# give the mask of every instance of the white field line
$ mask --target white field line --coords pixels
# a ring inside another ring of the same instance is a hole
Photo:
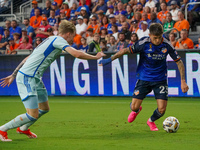
[[[88,100],[90,101],[79,101],[75,100],[73,101],[69,100],[71,101],[65,100],[60,101],[58,100],[51,100],[49,101],[50,105],[52,103],[73,103],[88,104],[86,103],[91,104],[126,104],[126,105],[130,103],[132,101],[128,102],[115,102],[117,101],[113,102],[108,100],[108,102],[95,102]],[[189,102],[184,103],[172,102],[170,103],[170,99],[168,102],[169,106],[171,104],[184,105],[200,105],[200,103],[196,103],[196,100],[195,103],[187,103]],[[0,100],[0,103],[21,103],[21,101],[19,100]],[[156,105],[154,104],[156,104],[156,100],[155,102],[148,102],[148,99],[146,102],[144,99],[143,105],[150,104]]]

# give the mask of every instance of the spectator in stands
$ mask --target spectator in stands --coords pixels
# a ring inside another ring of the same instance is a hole
[[[185,8],[188,2],[188,0],[183,0],[180,10],[184,12],[185,10]]]
[[[85,0],[80,0],[81,4],[78,8],[75,13],[75,15],[78,15],[76,16],[80,15],[81,8],[84,7],[86,8],[86,11],[89,16],[90,14],[90,10],[88,6],[86,4]]]
[[[143,38],[141,37],[149,36],[149,34],[148,23],[146,21],[142,21],[141,26],[142,29],[138,29],[137,34],[139,39]]]
[[[0,26],[0,41],[4,33],[4,28]]]
[[[114,14],[114,6],[112,5],[108,6],[107,4],[108,11],[107,9],[106,15],[108,18],[110,14]],[[108,2],[110,2],[109,0]]]
[[[6,20],[5,23],[5,28],[9,29],[10,31],[11,27],[11,21],[10,20]]]
[[[167,9],[167,5],[166,2],[163,2],[160,4],[161,10],[162,11],[158,12],[157,17],[162,23],[163,24],[164,24],[166,17],[167,12],[168,13]]]
[[[127,21],[126,20],[125,12],[121,13],[120,15],[118,27],[118,30],[121,31],[122,29],[122,24]]]
[[[102,13],[106,13],[107,9],[107,6],[104,0],[99,0],[97,6],[96,4],[92,10],[92,13],[96,13],[97,14],[101,12]]]
[[[32,38],[28,35],[27,34],[27,29],[26,28],[22,28],[22,36],[19,41],[19,44],[22,44],[22,39],[24,36],[28,36],[29,40],[29,43],[32,44]]]
[[[45,2],[46,6],[43,10],[42,12],[44,12],[44,13],[48,19],[50,15],[51,5],[51,1],[50,0],[46,0],[46,4]]]
[[[175,49],[193,49],[194,48],[194,44],[192,40],[189,38],[188,37],[188,30],[186,29],[182,29],[180,33],[180,40],[179,38],[176,44]]]
[[[67,3],[69,3],[69,7],[71,11],[70,12],[70,17],[73,16],[75,16],[75,12],[77,8],[77,3],[75,1],[72,5],[72,7],[70,7],[70,2],[74,2],[70,0],[67,1],[71,1]]]
[[[174,26],[175,22],[176,21],[172,20],[172,16],[170,12],[168,12],[166,16],[166,21],[163,27],[164,31],[165,32],[173,28]]]
[[[37,37],[34,44],[34,48],[36,48],[41,42],[42,44],[42,38],[41,37]]]
[[[38,2],[35,0],[33,0],[32,3],[32,9],[30,14],[30,18],[34,16],[35,16],[35,9],[38,9],[39,11],[39,15],[42,15],[42,9],[38,7]]]
[[[140,2],[142,5],[142,7],[145,7],[146,1],[147,0],[140,0]]]
[[[50,10],[50,18],[49,16],[48,21],[49,25],[53,27],[54,25],[57,21],[57,19],[55,17],[55,10]]]
[[[100,52],[101,51],[99,42],[100,40],[100,36],[97,32],[96,34],[95,32],[93,40],[89,45],[89,49],[88,52]]]
[[[84,23],[87,24],[89,20],[89,15],[88,15],[85,7],[82,7],[80,13],[80,14],[84,19]]]
[[[134,15],[133,19],[138,21],[138,24],[142,19],[142,14],[139,12],[135,12]]]
[[[195,45],[195,49],[200,49],[200,36],[198,39],[198,44]]]
[[[75,10],[77,9],[77,5],[79,5],[78,1],[76,0],[66,0],[64,1],[68,2],[69,7],[71,10],[74,4],[76,5],[76,9]]]
[[[55,10],[55,18],[59,18],[60,16],[60,10],[58,6],[57,1],[56,3],[55,1],[51,3],[51,9]],[[61,4],[62,4],[62,3],[61,2]]]
[[[18,25],[16,20],[12,20],[11,24],[10,33],[11,38],[12,36],[13,38],[12,34],[13,36],[13,33],[19,33],[21,36],[21,29]]]
[[[35,16],[31,17],[30,22],[30,26],[31,26],[35,29],[37,29],[40,25],[42,21],[42,18],[44,17],[40,16],[40,10],[36,8],[35,11]]]
[[[136,10],[135,8],[134,12],[138,12],[142,14],[143,12],[143,7],[141,3],[139,1],[136,6]]]
[[[115,24],[113,24],[112,27],[112,34],[115,38],[117,41],[118,37],[118,33],[119,34],[118,30],[118,26]]]
[[[121,31],[118,35],[118,39],[119,41],[116,45],[117,47],[117,51],[119,51],[125,48],[127,48],[129,43],[127,42],[126,42],[125,38],[125,34],[122,32]]]
[[[8,13],[9,7],[9,2],[11,1],[7,0],[2,0],[0,6],[0,14],[7,13]]]
[[[85,37],[82,37],[81,40],[81,47],[80,45],[79,50],[86,52],[88,51],[89,47],[88,45]]]
[[[92,28],[93,29],[93,33],[99,33],[99,27],[98,29],[97,19],[96,15],[93,15],[92,18],[92,24],[88,26],[88,28],[86,29]]]
[[[63,0],[54,0],[54,1],[57,5],[55,6],[58,6],[60,8],[63,2]]]
[[[27,28],[27,35],[31,37],[32,39],[34,35],[34,29],[31,25],[30,27],[30,22],[28,18],[25,18],[23,22],[23,25],[24,23],[26,30]]]
[[[122,31],[125,35],[125,39],[127,40],[131,40],[131,32],[129,30],[129,24],[127,22],[123,22],[125,23],[122,23],[122,28],[121,33]]]
[[[100,28],[100,41],[105,40],[107,41],[108,39],[107,28],[103,26]]]
[[[139,28],[141,29],[141,22],[144,21],[146,21],[149,25],[149,22],[152,20],[148,19],[148,14],[145,12],[143,12],[142,15],[142,20],[139,24]]]
[[[83,21],[83,17],[82,16],[78,16],[77,20],[78,24],[76,26],[76,34],[80,34],[78,35],[83,36],[85,37],[86,29],[87,31],[87,26]]]
[[[130,23],[133,16],[134,15],[133,10],[131,5],[127,5],[126,8],[127,13],[126,16],[127,19],[126,20]]]
[[[91,28],[87,29],[87,36],[88,34],[87,39],[87,44],[89,45],[93,40],[93,30],[94,29]]]
[[[14,33],[13,34],[14,42],[18,44],[19,44],[20,38],[20,34],[16,32]]]
[[[180,9],[181,5],[180,0],[166,0],[168,8],[169,11],[171,8],[171,3],[172,1],[176,1],[177,8]],[[185,0],[181,0],[183,1]],[[187,0],[187,1],[188,1],[189,0]]]
[[[67,20],[67,18],[65,14],[65,10],[63,9],[61,9],[60,12],[60,20]]]
[[[131,36],[131,41],[130,39],[128,47],[131,46],[136,43],[139,39],[137,34],[136,33],[132,33]]]
[[[105,13],[99,12],[97,15],[97,22],[99,25],[100,28],[101,26],[102,20],[105,15],[103,14]]]
[[[137,33],[138,29],[139,29],[138,22],[137,20],[133,20],[131,23],[131,25],[129,29],[130,32],[133,33]]]
[[[115,24],[116,24],[116,19],[114,14],[110,14],[109,17],[110,22],[107,27],[108,33],[108,34],[112,34],[113,33],[112,30],[112,25]]]
[[[151,11],[150,7],[146,6],[144,9],[144,12],[147,13],[148,19],[151,19]]]
[[[6,48],[7,43],[8,45],[8,39],[10,36],[10,32],[8,28],[5,28],[4,31],[4,35],[1,39],[0,43],[0,47],[1,53],[3,53],[4,55]]]
[[[110,36],[109,45],[108,52],[115,52],[117,49],[116,40],[114,36]]]
[[[9,55],[12,54],[16,54],[16,51],[15,51],[19,46],[19,44],[15,43],[13,38],[9,37],[8,40],[8,45],[6,45],[6,49],[5,54]]]
[[[101,52],[102,51],[107,51],[107,41],[105,40],[101,40],[99,45],[100,45]]]
[[[146,2],[145,7],[147,7],[147,6],[151,8],[154,8],[155,6],[155,2],[152,0],[148,0],[150,1]]]
[[[178,15],[179,21],[176,22],[174,26],[174,28],[176,28],[179,32],[183,29],[187,29],[189,32],[189,27],[190,27],[189,23],[184,17],[184,12],[180,11],[179,10]]]
[[[193,31],[196,31],[196,28],[195,23],[198,19],[199,21],[200,16],[199,12],[200,14],[200,4],[192,4],[194,5],[189,5],[187,9],[188,11],[188,20],[191,27],[192,32]],[[194,2],[200,2],[200,0],[190,0],[189,3]]]
[[[171,11],[170,12],[172,16],[172,18],[174,21],[178,21],[179,20],[178,16],[178,12],[179,10],[177,6],[177,2],[175,1],[171,1],[171,5],[170,3],[171,7]]]
[[[70,11],[68,3],[67,1],[64,1],[62,5],[63,10],[64,9],[66,17],[69,19],[70,17],[70,13],[71,9]]]
[[[54,28],[53,33],[54,35],[58,35],[58,28],[59,26],[57,22],[55,25],[54,23],[54,26],[53,30]]]
[[[22,39],[22,44],[16,49],[21,50],[33,50],[33,48],[32,44],[29,43],[29,38],[26,36],[25,35]]]
[[[77,21],[76,17],[71,17],[70,22],[72,22],[76,27],[76,19]]]
[[[104,15],[102,19],[101,20],[101,26],[105,27],[106,29],[108,26],[108,22],[109,24],[108,17]]]
[[[52,28],[48,28],[47,31],[49,33],[48,36],[51,37],[49,36],[54,36],[53,29]]]
[[[42,18],[42,26],[41,24],[35,32],[36,33],[36,37],[41,37],[43,39],[47,38],[49,35],[49,33],[47,31],[48,28],[52,28],[51,27],[48,23],[47,18],[43,17],[45,18]]]
[[[81,40],[82,36],[78,34],[76,34],[74,38],[73,43],[76,44],[78,50],[78,48],[79,48],[81,44]],[[75,48],[75,47],[74,46],[74,48]]]
[[[117,19],[118,19],[120,14],[121,14],[122,11],[125,11],[124,6],[122,2],[118,2],[117,6],[117,10],[115,11],[114,16],[115,14]]]
[[[162,24],[162,22],[157,18],[157,14],[154,12],[152,12],[151,15],[151,21],[149,22],[148,29],[152,23],[158,23]]]
[[[175,33],[171,32],[169,35],[169,39],[171,43],[173,46],[174,47],[175,47],[177,42]]]

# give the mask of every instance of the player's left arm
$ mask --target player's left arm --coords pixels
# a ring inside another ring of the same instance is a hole
[[[183,93],[186,93],[187,92],[189,88],[185,80],[185,68],[183,63],[182,60],[180,60],[176,62],[177,65],[180,73],[181,81],[181,88]]]
[[[98,52],[95,56],[93,55],[88,54],[79,50],[77,50],[72,47],[66,47],[65,50],[66,51],[73,56],[77,58],[89,60],[90,59],[95,60],[99,59],[104,56],[106,55],[102,52]]]

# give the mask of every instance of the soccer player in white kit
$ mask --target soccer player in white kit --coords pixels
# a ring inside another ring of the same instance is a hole
[[[29,127],[38,120],[39,116],[40,117],[49,111],[49,106],[47,92],[45,87],[41,79],[44,72],[57,57],[61,54],[63,50],[67,52],[73,56],[77,58],[84,59],[92,59],[96,60],[100,58],[105,55],[101,52],[97,53],[96,56],[90,55],[81,51],[79,51],[71,47],[68,43],[72,43],[76,32],[75,26],[69,21],[63,20],[59,27],[59,36],[52,36],[46,39],[38,46],[34,50],[32,54],[24,59],[18,66],[13,73],[13,74],[7,77],[3,78],[0,84],[2,87],[9,86],[13,81],[16,77],[17,86],[19,94],[26,109],[26,113],[19,115],[15,118],[4,125],[0,126],[0,141],[13,141],[7,137],[7,131],[14,128],[17,128],[17,133],[24,134],[31,138],[37,138],[37,135],[31,132],[30,131]]]

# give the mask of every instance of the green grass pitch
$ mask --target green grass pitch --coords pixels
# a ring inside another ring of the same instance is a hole
[[[37,139],[29,139],[24,135],[17,134],[15,129],[8,131],[8,137],[12,139],[12,142],[0,142],[0,150],[170,150],[186,150],[190,149],[195,150],[200,150],[200,121],[199,117],[200,111],[200,102],[199,98],[169,98],[167,110],[164,116],[156,122],[159,131],[153,133],[146,124],[147,119],[152,115],[153,111],[157,108],[155,98],[146,98],[142,103],[143,109],[136,119],[133,123],[127,123],[127,117],[130,113],[129,104],[131,101],[131,97],[49,97],[50,107],[50,112],[38,120],[30,129],[39,136]],[[12,119],[19,114],[26,112],[19,97],[0,97],[0,125],[1,125]],[[162,125],[163,120],[169,116],[176,116],[180,122],[180,127],[177,133],[167,133],[163,130]]]

